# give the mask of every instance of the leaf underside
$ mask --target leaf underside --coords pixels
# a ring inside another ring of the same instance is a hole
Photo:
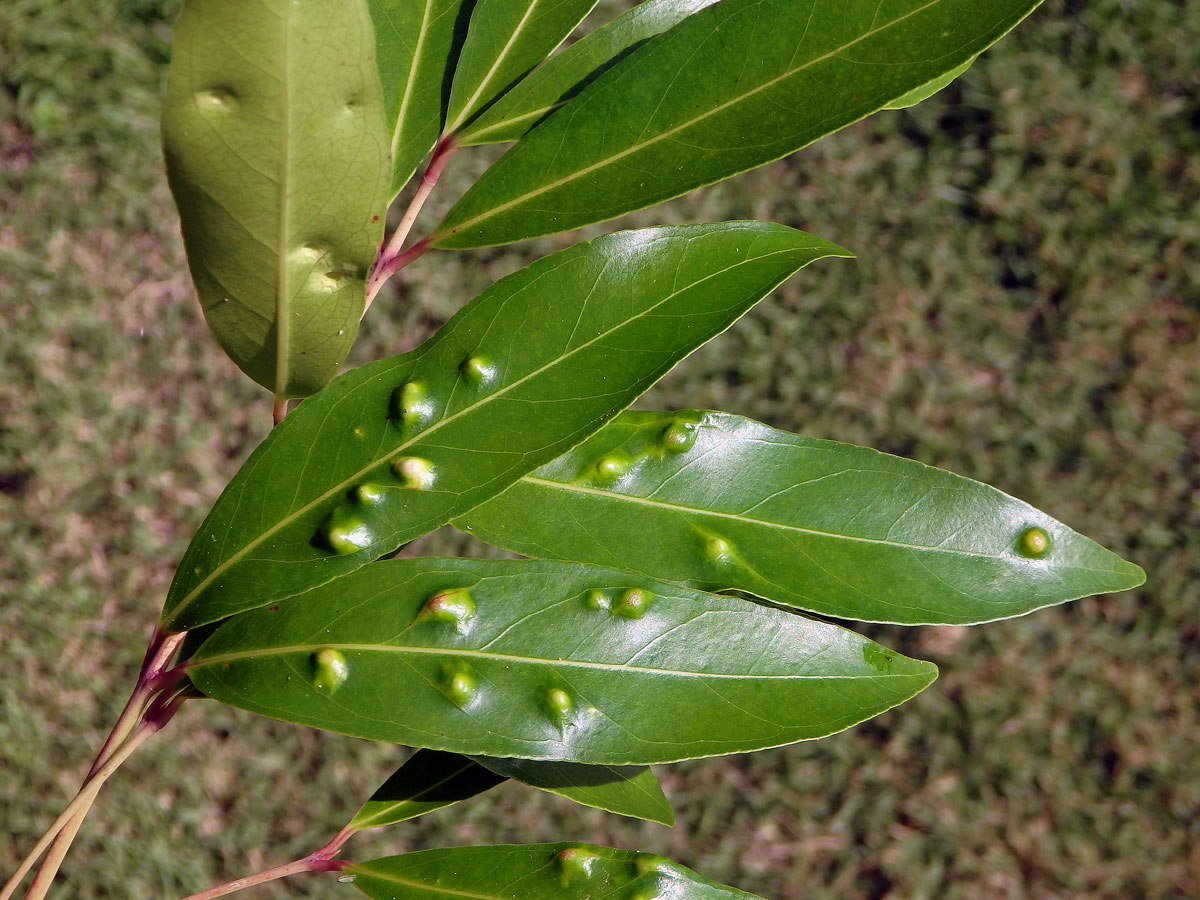
[[[207,322],[226,352],[249,376],[280,397],[308,396],[333,378],[352,345],[365,302],[365,278],[382,234],[390,163],[380,87],[373,60],[372,27],[364,0],[327,0],[298,4],[283,0],[187,0],[176,28],[163,119],[163,140],[170,185],[179,209],[189,264]]]

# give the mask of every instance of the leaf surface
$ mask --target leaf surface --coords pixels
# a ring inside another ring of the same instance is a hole
[[[565,797],[583,805],[630,817],[651,821],[670,826],[674,824],[674,814],[658,780],[650,768],[643,766],[609,766],[486,757],[473,758],[493,772],[539,789]]]
[[[1141,569],[1023,502],[977,481],[867,448],[797,436],[738,416],[711,412],[652,413],[630,411],[569,453],[542,467],[454,523],[482,540],[525,555],[605,565],[710,591],[739,590],[810,611],[842,618],[908,624],[968,624],[1015,616],[1080,597],[1135,587],[1145,578]],[[1022,540],[1033,528],[1048,536],[1048,547],[1041,556],[1030,556]],[[607,476],[608,461],[616,461],[619,473]]]
[[[595,5],[596,0],[479,0],[472,14],[468,33],[454,77],[449,106],[447,133],[454,133],[476,113],[507,90],[558,46]]]
[[[390,165],[379,82],[373,62],[372,28],[365,0],[323,0],[298,4],[284,0],[187,0],[175,30],[163,122],[164,150],[171,188],[179,209],[189,264],[207,322],[224,349],[245,373],[281,398],[306,396],[322,388],[336,373],[352,344],[365,303],[365,278],[380,239]]]
[[[426,154],[433,148],[444,124],[446,93],[466,31],[466,24],[472,4],[469,0],[367,0],[374,23],[378,65],[382,85],[392,160],[391,192],[393,196],[404,186]]]
[[[349,824],[353,828],[362,829],[398,823],[451,805],[479,794],[505,781],[508,776],[499,774],[460,754],[420,749],[408,760],[363,804]]]
[[[517,140],[547,115],[575,96],[605,71],[650,38],[665,31],[696,11],[713,4],[717,0],[646,0],[560,51],[537,68],[461,131],[457,142],[463,145],[476,145]]]
[[[575,564],[533,561],[414,558],[376,563],[278,607],[250,611],[223,623],[188,662],[188,677],[208,696],[261,714],[361,737],[469,754],[613,765],[642,765],[761,749],[832,734],[895,706],[924,689],[937,676],[934,665],[901,656],[843,628],[737,598],[705,594],[623,573]]]
[[[478,900],[612,900],[762,900],[753,895],[713,882],[678,864],[653,854],[619,850],[587,844],[552,844],[468,847],[428,850],[348,865],[344,873],[354,876],[354,885],[374,900],[445,900],[450,897]]]
[[[867,115],[962,64],[1000,38],[1038,4],[1037,0],[725,0],[698,12],[647,43],[603,75],[500,158],[449,212],[434,237],[436,246],[465,248],[500,244],[580,227],[657,203],[781,157]]]
[[[836,246],[793,229],[765,223],[726,223],[628,232],[605,236],[551,255],[499,281],[464,308],[426,344],[411,353],[363,366],[345,375],[292,412],[263,442],[227,487],[185,553],[166,601],[163,622],[171,631],[191,628],[249,608],[271,604],[343,575],[462,514],[588,436],[654,383],[678,360],[720,332],[795,271],[818,258],[846,253]]]

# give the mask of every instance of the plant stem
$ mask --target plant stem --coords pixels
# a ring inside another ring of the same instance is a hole
[[[339,871],[347,865],[349,861],[334,858],[348,839],[354,835],[359,829],[348,824],[325,845],[302,859],[267,869],[252,875],[241,877],[198,893],[190,895],[182,900],[209,900],[260,884],[292,875],[307,872]]]
[[[450,158],[457,148],[452,135],[441,139],[435,148],[416,192],[386,246],[381,250],[368,278],[364,313],[387,280],[397,271],[415,259],[428,248],[428,241],[422,241],[403,254],[401,250],[410,233],[421,210]],[[423,246],[419,253],[412,253],[419,246]]]
[[[73,800],[26,858],[0,894],[0,900],[7,900],[44,849],[50,848],[44,861],[26,895],[26,900],[42,900],[82,822],[104,783],[132,754],[147,739],[159,729],[144,724],[111,753],[107,761],[87,780]]]
[[[183,639],[183,634],[165,634],[156,629],[148,646],[133,692],[97,755],[77,794],[42,836],[0,891],[0,900],[9,900],[24,877],[47,848],[53,856],[60,846],[64,854],[105,781],[149,735],[160,728],[161,724],[146,731],[145,735],[131,737],[157,692],[171,687],[173,683],[169,677],[163,680],[166,667]]]
[[[288,412],[288,398],[281,398],[277,396],[274,401],[272,412],[273,421],[273,425],[277,425],[284,419]]]
[[[307,857],[267,869],[253,875],[245,876],[188,896],[183,900],[211,900],[250,887],[293,875],[308,872],[316,872],[339,871],[349,863],[345,860],[319,859],[313,854]]]

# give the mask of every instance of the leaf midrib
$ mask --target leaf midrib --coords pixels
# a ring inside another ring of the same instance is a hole
[[[393,160],[396,157],[407,114],[408,107],[414,91],[414,85],[424,50],[424,46],[428,33],[428,28],[432,5],[435,0],[426,0],[417,39],[414,48],[413,60],[410,66],[408,79],[398,112],[397,122],[394,128],[391,149]]]
[[[783,681],[867,680],[923,677],[921,672],[876,673],[851,675],[825,674],[782,674],[760,675],[745,673],[712,673],[658,668],[620,663],[592,662],[551,657],[543,658],[462,648],[444,648],[372,643],[319,642],[232,652],[190,660],[182,665],[186,668],[200,668],[242,660],[314,652],[330,649],[339,651],[465,658],[492,662],[555,666],[596,671],[725,680],[760,680]]]
[[[540,0],[531,0],[524,14],[495,60],[474,92],[466,101],[454,124],[445,129],[449,133],[453,133],[470,117],[479,98],[493,78],[500,67],[511,51],[513,46],[525,28]]]
[[[368,473],[437,431],[444,426],[488,403],[616,332],[647,316],[685,291],[746,265],[763,261],[779,255],[794,253],[804,248],[794,246],[788,248],[738,260],[732,264],[713,272],[674,291],[650,307],[608,329],[526,375],[431,425],[419,434],[397,446],[394,450],[382,456],[284,517],[276,524],[245,545],[220,564],[194,588],[164,617],[164,621],[171,621],[219,576],[253,549],[292,522],[358,481]]]
[[[723,511],[688,506],[680,503],[673,503],[546,479],[528,475],[522,477],[522,481],[555,489],[603,497],[610,499],[680,512],[726,519],[746,524],[791,531],[817,537],[824,537],[868,544],[888,546],[923,552],[933,552],[987,559],[1001,559],[1001,555],[968,550],[920,545],[897,541],[844,534],[765,520]]]
[[[576,171],[488,210],[470,219],[465,220],[448,230],[444,229],[433,235],[431,240],[435,242],[451,233],[462,231],[530,200],[577,180],[690,128],[699,123],[809,68],[836,56],[844,51],[937,5],[944,0],[932,0],[928,3],[885,24],[866,32],[853,40],[780,75],[687,121]]]
[[[288,247],[291,193],[290,189],[289,150],[292,114],[290,88],[291,74],[290,37],[295,15],[294,4],[287,2],[283,29],[282,50],[284,63],[281,87],[281,106],[279,145],[280,163],[278,232],[276,253],[277,257],[275,317],[276,336],[275,395],[277,400],[284,398],[288,382],[290,329],[288,310]]]

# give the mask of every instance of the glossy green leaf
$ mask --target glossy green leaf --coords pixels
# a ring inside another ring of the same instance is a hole
[[[735,597],[720,597],[607,569],[558,562],[413,558],[376,563],[280,606],[243,613],[222,624],[189,661],[188,676],[205,695],[261,714],[367,738],[469,754],[615,765],[642,765],[760,749],[828,735],[896,706],[925,688],[937,675],[933,664],[905,658],[841,627]]]
[[[390,186],[393,195],[401,189],[436,142],[444,124],[445,95],[465,34],[471,3],[467,0],[367,0],[374,23],[378,65],[390,137],[393,172]]]
[[[499,281],[461,311],[421,349],[351,371],[293,411],[267,438],[222,494],[187,550],[168,595],[163,622],[171,630],[190,628],[250,608],[271,604],[343,575],[463,513],[587,437],[649,387],[682,357],[720,332],[788,276],[815,259],[846,253],[836,246],[793,229],[765,223],[727,223],[617,233],[561,251]]]
[[[411,757],[363,804],[349,824],[351,828],[362,829],[398,823],[473,797],[505,781],[508,777],[459,754],[422,749]]]
[[[1033,0],[721,0],[656,37],[606,73],[502,156],[449,212],[433,239],[437,246],[462,248],[494,245],[567,230],[642,208],[779,158],[869,114],[970,59],[1005,34],[1040,1]]]
[[[460,132],[458,142],[463,145],[476,145],[517,140],[547,115],[575,96],[605,71],[650,38],[665,31],[693,13],[712,4],[717,0],[645,0],[612,21],[565,48],[537,68]]]
[[[478,0],[472,13],[468,34],[454,76],[449,105],[447,133],[453,133],[489,103],[509,89],[531,69],[543,60],[568,36],[595,4],[597,0]]]
[[[751,895],[709,880],[680,865],[654,854],[619,850],[587,844],[546,844],[468,847],[427,850],[350,865],[344,870],[361,892],[376,900],[445,900],[450,897],[477,900],[762,900]]]
[[[907,108],[915,105],[932,96],[945,88],[953,81],[967,71],[975,61],[977,57],[972,57],[960,66],[949,72],[887,104],[884,108],[894,110]]]
[[[658,780],[650,768],[642,766],[606,766],[507,758],[473,757],[481,764],[493,772],[539,789],[560,795],[581,804],[626,816],[655,822],[669,826],[674,824],[674,814]]]
[[[352,344],[365,303],[365,278],[380,240],[390,166],[380,87],[373,60],[372,26],[364,0],[316,0],[300,4],[285,0],[186,0],[175,32],[163,121],[164,150],[171,188],[180,212],[189,265],[208,324],[229,356],[251,377],[280,397],[306,396],[320,389],[335,375]]]
[[[1027,504],[982,483],[875,450],[789,434],[741,417],[721,413],[688,411],[679,413],[626,412],[595,436],[454,522],[480,539],[525,555],[605,565],[706,590],[739,590],[807,610],[843,618],[907,624],[969,624],[1010,617],[1085,596],[1131,588],[1145,580],[1142,570]],[[1024,542],[1039,531],[1049,539],[1043,553],[1033,556]]]

